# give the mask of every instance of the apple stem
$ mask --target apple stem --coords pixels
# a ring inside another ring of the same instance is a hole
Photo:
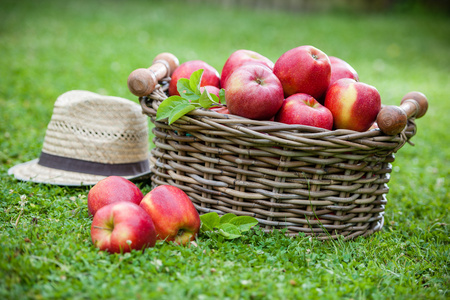
[[[177,236],[182,236],[184,233],[185,232],[184,229],[180,229],[177,233]]]

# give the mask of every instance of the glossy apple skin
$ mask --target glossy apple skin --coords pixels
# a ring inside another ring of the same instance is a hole
[[[329,87],[325,99],[324,105],[330,110],[333,115],[335,129],[347,129],[361,132],[368,130],[375,121],[381,108],[381,102],[380,95],[377,89],[370,85],[347,78],[338,80]]]
[[[275,115],[283,103],[284,97],[282,85],[279,80],[271,70],[264,66],[256,64],[246,64],[235,70],[228,79],[227,84],[227,89],[225,89],[225,96],[227,103],[227,107],[230,113],[236,115],[256,120],[269,120]]]
[[[282,84],[284,92],[286,98],[297,93],[305,93],[311,95],[316,99],[320,99],[326,91],[329,85],[331,76],[331,65],[328,56],[322,51],[310,45],[304,45],[289,50],[279,57],[274,66],[274,73],[280,80]]]
[[[331,56],[329,56],[331,67],[331,72],[330,85],[334,83],[336,81],[343,78],[348,78],[356,80],[354,81],[359,81],[359,77],[356,71],[350,64],[343,60],[337,57]]]
[[[107,251],[111,253],[117,253],[130,252],[132,249],[137,250],[142,250],[148,247],[153,247],[156,242],[156,231],[151,218],[140,206],[130,202],[117,202],[105,206],[98,210],[94,217],[91,227],[91,238],[94,245],[102,251]]]
[[[200,227],[200,218],[198,213],[193,204],[185,192],[177,187],[169,185],[160,185],[145,195],[140,205],[152,218],[157,234],[157,238],[168,242],[172,241],[180,245],[185,245],[194,240],[198,234]]]
[[[173,73],[169,85],[169,95],[179,95],[177,88],[177,83],[180,78],[185,78],[189,79],[192,73],[200,69],[204,70],[200,84],[200,86],[205,86],[210,85],[215,87],[220,88],[220,76],[217,70],[206,62],[199,60],[191,60],[183,63],[176,68]]]
[[[270,59],[252,50],[241,49],[234,52],[229,56],[222,69],[221,76],[221,88],[226,89],[226,82],[229,76],[238,68],[245,64],[252,63],[259,63],[268,67],[273,71],[274,63]]]
[[[139,205],[144,196],[140,189],[132,182],[122,177],[118,176],[110,176],[101,180],[95,185],[91,188],[88,194],[88,209],[91,216],[94,216],[99,209],[106,205],[116,202],[122,201],[126,201],[134,203]]]
[[[333,116],[329,109],[328,109],[311,96],[303,93],[299,93],[290,96],[285,99],[282,106],[275,117],[275,121],[288,124],[297,124],[310,126],[332,130],[333,126]]]

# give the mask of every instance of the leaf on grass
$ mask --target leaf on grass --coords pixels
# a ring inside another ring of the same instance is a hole
[[[207,213],[200,216],[201,222],[201,231],[203,232],[208,231],[212,231],[220,224],[219,221],[219,215],[215,212],[209,212],[211,213]]]
[[[229,223],[231,219],[235,218],[236,216],[235,214],[231,213],[227,213],[220,217],[220,224]]]
[[[237,226],[240,231],[243,232],[250,230],[252,227],[258,224],[258,222],[255,218],[248,216],[236,216],[238,217],[232,218],[229,222],[229,223],[234,225]]]
[[[169,117],[168,122],[169,126],[171,124],[189,112],[195,109],[195,106],[189,103],[180,103],[179,105],[175,107]]]
[[[170,116],[174,108],[183,103],[188,103],[188,101],[179,96],[173,96],[166,98],[159,106],[156,115],[156,120],[159,120],[167,118]]]
[[[226,223],[218,225],[219,233],[227,239],[232,239],[239,238],[241,235],[241,233],[238,227],[232,224],[228,223]]]

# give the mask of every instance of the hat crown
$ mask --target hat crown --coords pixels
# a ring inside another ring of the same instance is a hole
[[[59,96],[55,103],[53,113],[45,135],[42,151],[48,154],[87,161],[109,164],[131,163],[148,159],[148,122],[139,105],[129,100],[117,97],[101,95],[86,91],[70,91]]]

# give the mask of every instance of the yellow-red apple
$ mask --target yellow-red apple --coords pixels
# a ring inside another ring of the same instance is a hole
[[[221,74],[221,88],[226,89],[226,82],[228,78],[236,69],[245,64],[250,63],[258,63],[266,66],[273,70],[274,64],[270,59],[252,50],[241,49],[232,53],[228,58],[223,67]]]
[[[140,206],[130,202],[117,202],[105,206],[98,210],[94,217],[91,227],[91,238],[94,245],[102,251],[107,251],[111,253],[116,253],[129,252],[132,250],[142,250],[148,247],[153,247],[157,241],[155,228],[151,218]]]
[[[343,78],[338,80],[329,87],[325,99],[324,105],[330,110],[333,115],[334,123],[334,128],[339,129],[348,129],[362,132],[370,128],[375,121],[381,108],[381,102],[380,95],[377,89],[370,85],[347,78]]]
[[[122,201],[126,201],[134,203],[139,205],[144,195],[140,189],[132,182],[122,177],[118,176],[110,176],[101,180],[90,189],[88,195],[88,210],[93,217],[99,209],[106,205],[116,202]]]
[[[284,99],[283,88],[280,81],[270,69],[264,66],[257,64],[247,64],[240,67],[233,72],[228,79],[225,91],[225,98],[227,103],[227,107],[230,113],[251,119],[260,120],[269,120],[275,115],[281,106]]]
[[[220,89],[220,76],[217,70],[213,67],[207,63],[201,60],[191,60],[183,63],[176,68],[173,73],[169,85],[169,95],[179,95],[177,88],[177,83],[180,78],[185,78],[189,79],[191,77],[192,73],[198,70],[203,69],[202,80],[201,78],[200,86],[212,85]]]
[[[285,97],[298,93],[306,93],[318,99],[325,93],[329,85],[331,76],[331,65],[328,56],[322,51],[310,45],[304,45],[289,50],[280,56],[275,63],[273,71],[282,83]]]
[[[192,202],[184,191],[177,187],[169,185],[160,185],[145,195],[140,205],[152,218],[157,234],[157,238],[168,242],[171,241],[181,245],[185,245],[196,238],[200,228],[200,220],[199,215]]]
[[[299,93],[292,95],[285,99],[282,106],[275,117],[275,121],[290,124],[298,124],[322,128],[331,130],[333,126],[333,117],[331,112],[314,98],[310,95],[302,93]]]

